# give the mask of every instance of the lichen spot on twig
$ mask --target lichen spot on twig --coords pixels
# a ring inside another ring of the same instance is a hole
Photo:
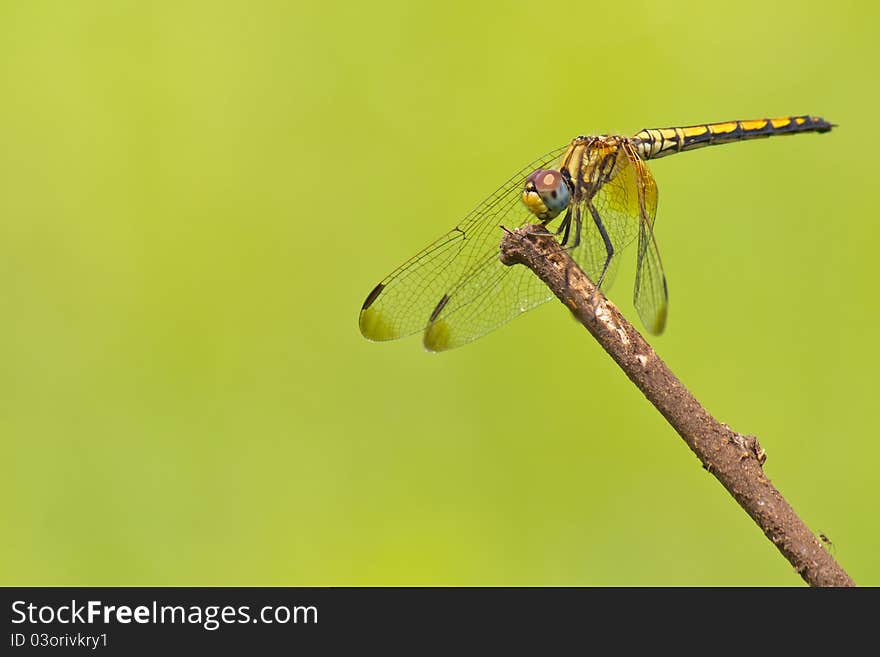
[[[594,313],[594,317],[605,326],[608,331],[616,333],[620,341],[623,346],[629,346],[630,342],[629,337],[623,327],[619,326],[615,320],[614,315],[606,304],[608,303],[600,301],[598,297],[594,297],[592,306]]]

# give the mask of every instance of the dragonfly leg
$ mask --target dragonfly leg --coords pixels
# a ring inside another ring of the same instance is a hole
[[[568,248],[573,249],[579,247],[581,234],[582,222],[580,204],[575,204],[574,207],[575,238],[573,244]],[[567,290],[569,286],[569,270],[566,268],[565,277],[565,286]],[[570,216],[572,211],[570,206],[566,216],[569,220],[570,224]],[[563,240],[562,245],[565,249],[566,245],[566,241],[567,240]],[[568,236],[568,231],[566,231],[566,239]]]
[[[556,232],[556,235],[558,235],[564,231],[562,241],[563,247],[566,243],[569,235],[571,222],[571,207],[569,207],[559,227]],[[548,222],[542,222],[545,224]]]
[[[593,202],[589,202],[589,209],[593,219],[602,237],[606,250],[606,257],[602,271],[596,284],[596,288],[601,288],[612,258],[614,254],[614,249],[604,225],[598,212],[592,203]]]
[[[561,244],[564,247],[575,248],[579,245],[582,221],[581,218],[579,205],[575,205],[574,210],[574,223],[576,227],[575,234],[575,239],[573,243],[569,245],[569,239],[572,220],[572,207],[569,208],[563,221],[565,232]],[[563,225],[560,225],[557,235],[563,230]]]

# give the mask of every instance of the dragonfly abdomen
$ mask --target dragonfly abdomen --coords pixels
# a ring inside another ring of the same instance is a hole
[[[789,116],[780,118],[732,121],[674,128],[646,129],[639,132],[632,138],[642,159],[654,159],[683,151],[691,150],[707,146],[751,139],[804,132],[828,132],[835,126],[820,117],[806,116]]]

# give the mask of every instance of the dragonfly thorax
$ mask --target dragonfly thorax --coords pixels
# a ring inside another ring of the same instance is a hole
[[[543,222],[550,221],[568,207],[571,196],[567,181],[559,171],[552,169],[538,169],[528,176],[522,192],[522,201],[530,211]]]

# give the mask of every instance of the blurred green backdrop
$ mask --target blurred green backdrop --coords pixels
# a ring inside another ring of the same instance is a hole
[[[769,456],[765,471],[811,527],[832,537],[838,558],[860,584],[880,584],[875,379],[880,357],[871,342],[879,324],[875,117],[879,92],[866,71],[878,61],[876,5],[803,2],[794,9],[759,1],[707,8],[704,3],[521,3],[59,2],[3,2],[0,12],[0,433],[2,442],[0,582],[7,585],[184,585],[499,584],[798,585],[802,581],[611,361],[555,301],[461,350],[431,356],[416,339],[372,345],[358,333],[357,314],[366,293],[393,268],[451,226],[517,168],[580,133],[633,133],[641,128],[800,113],[815,113],[841,125],[831,134],[767,140],[703,150],[653,164],[661,195],[656,230],[669,281],[671,305],[667,334],[653,341],[660,355],[719,419],[759,437]],[[623,270],[610,296],[629,314],[632,279]],[[530,365],[510,369],[510,353],[531,349]]]

